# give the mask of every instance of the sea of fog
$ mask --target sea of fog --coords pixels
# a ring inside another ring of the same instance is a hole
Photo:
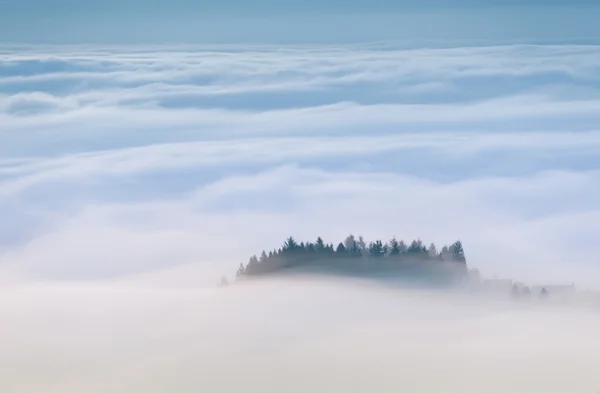
[[[577,308],[534,300],[524,303],[501,297],[397,289],[354,280],[310,279],[276,279],[216,288],[164,284],[156,276],[152,280],[138,279],[91,283],[14,283],[0,288],[0,393],[100,393],[303,392],[344,393],[355,392],[468,393],[507,392],[532,393],[599,392],[600,339],[600,314],[591,308]]]

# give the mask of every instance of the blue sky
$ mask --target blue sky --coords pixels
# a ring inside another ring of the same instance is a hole
[[[600,31],[595,18],[600,9],[594,1],[580,0],[575,2],[557,1],[451,1],[439,0],[395,2],[386,0],[320,1],[218,1],[164,0],[144,1],[135,0],[99,2],[67,0],[3,0],[0,4],[0,41],[10,42],[65,43],[144,43],[148,44],[182,42],[193,43],[238,43],[242,42],[281,43],[344,43],[380,40],[451,39],[519,40],[523,41],[548,40],[599,39]]]

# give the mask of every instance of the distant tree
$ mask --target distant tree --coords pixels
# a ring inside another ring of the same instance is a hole
[[[452,260],[463,263],[466,263],[466,260],[463,247],[461,242],[462,241],[458,240],[449,247],[449,251],[451,255]]]
[[[317,252],[321,252],[325,251],[326,247],[326,246],[322,238],[320,237],[318,237],[316,242],[315,243],[315,249]]]
[[[363,254],[367,252],[367,245],[363,237],[364,236],[359,236],[358,241],[357,239],[356,244],[362,255]]]
[[[402,240],[400,240],[398,244],[399,250],[400,250],[400,254],[406,253],[408,248],[408,247],[404,241]]]
[[[290,236],[285,242],[283,248],[284,251],[295,251],[299,246],[298,244],[293,237]]]
[[[258,273],[259,267],[259,263],[257,258],[254,254],[250,259],[246,267],[245,272],[250,275]]]
[[[267,261],[268,257],[265,251],[262,251],[262,252],[259,258],[259,263],[263,263]]]
[[[548,297],[548,292],[545,287],[541,289],[540,296],[542,298],[544,298]]]
[[[376,240],[375,242],[371,242],[369,245],[368,250],[370,255],[374,257],[382,257],[386,254],[387,250],[387,246],[383,244],[381,240]]]
[[[282,268],[287,268],[313,262],[326,263],[336,257],[362,258],[371,262],[369,266],[374,267],[381,266],[392,267],[395,265],[386,265],[381,262],[381,258],[388,255],[391,257],[406,256],[423,260],[447,260],[459,261],[465,265],[464,278],[472,279],[472,274],[466,268],[466,261],[462,244],[458,241],[449,246],[444,246],[439,254],[434,242],[427,248],[420,239],[413,240],[408,247],[404,241],[393,238],[386,243],[376,240],[366,245],[364,238],[360,235],[357,240],[353,235],[349,235],[344,241],[339,243],[336,248],[331,242],[327,243],[319,236],[315,243],[307,242],[298,243],[292,236],[288,237],[281,248],[269,252],[261,251],[259,258],[255,255],[251,257],[247,265],[240,264],[235,277],[266,274]],[[397,268],[402,268],[403,264],[399,264]]]
[[[413,240],[409,246],[408,247],[406,253],[415,256],[422,256],[422,255],[427,253],[427,249],[426,248],[423,244],[421,240]]]
[[[245,268],[243,264],[244,263],[240,263],[239,267],[236,273],[236,277],[239,277],[244,275],[245,273]]]
[[[446,245],[444,245],[441,250],[439,256],[440,254],[440,260],[444,261],[448,261],[452,260],[452,255],[448,246]]]
[[[355,235],[350,234],[344,241],[344,248],[345,246],[347,252],[350,257],[360,257],[362,254],[357,241],[354,236]]]
[[[225,287],[229,285],[228,282],[227,278],[224,276],[222,276],[219,284],[220,287]]]
[[[362,257],[363,253],[359,247],[358,243],[354,243],[352,247],[352,248],[347,250],[350,257],[357,258],[358,258]]]
[[[344,247],[347,249],[345,250],[349,250],[353,249],[356,244],[356,240],[354,236],[355,235],[350,234],[349,237],[348,235],[344,241]]]
[[[388,242],[388,246],[389,254],[392,256],[398,256],[401,252],[400,244],[399,243],[395,237],[394,237]]]
[[[435,244],[432,242],[429,247],[428,249],[428,253],[430,258],[433,259],[438,257],[438,252]]]

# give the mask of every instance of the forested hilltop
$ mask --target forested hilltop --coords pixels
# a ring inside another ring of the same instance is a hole
[[[428,247],[420,240],[414,240],[409,243],[393,238],[387,242],[378,240],[366,243],[362,236],[356,238],[350,234],[344,241],[335,246],[331,243],[327,243],[320,237],[314,242],[297,242],[293,237],[289,237],[280,248],[268,252],[263,250],[260,256],[253,255],[246,264],[241,263],[236,275],[237,279],[242,279],[262,276],[281,272],[288,269],[305,267],[304,270],[346,274],[392,273],[411,275],[424,275],[429,278],[436,277],[455,277],[467,272],[465,253],[461,242],[457,241],[450,245],[445,245],[439,250],[433,242]]]

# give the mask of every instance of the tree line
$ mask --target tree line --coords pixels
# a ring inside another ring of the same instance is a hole
[[[327,243],[319,236],[315,242],[298,242],[292,236],[288,237],[281,247],[268,252],[264,251],[258,256],[253,255],[246,264],[240,263],[236,276],[238,278],[272,273],[284,268],[299,266],[306,266],[318,264],[330,266],[355,265],[376,266],[401,266],[407,263],[436,262],[453,262],[457,266],[466,268],[466,259],[462,243],[458,240],[450,245],[445,245],[439,250],[433,242],[428,247],[420,240],[414,240],[409,243],[393,238],[387,242],[377,240],[367,243],[362,236],[348,235],[344,241],[335,246],[331,243]]]

